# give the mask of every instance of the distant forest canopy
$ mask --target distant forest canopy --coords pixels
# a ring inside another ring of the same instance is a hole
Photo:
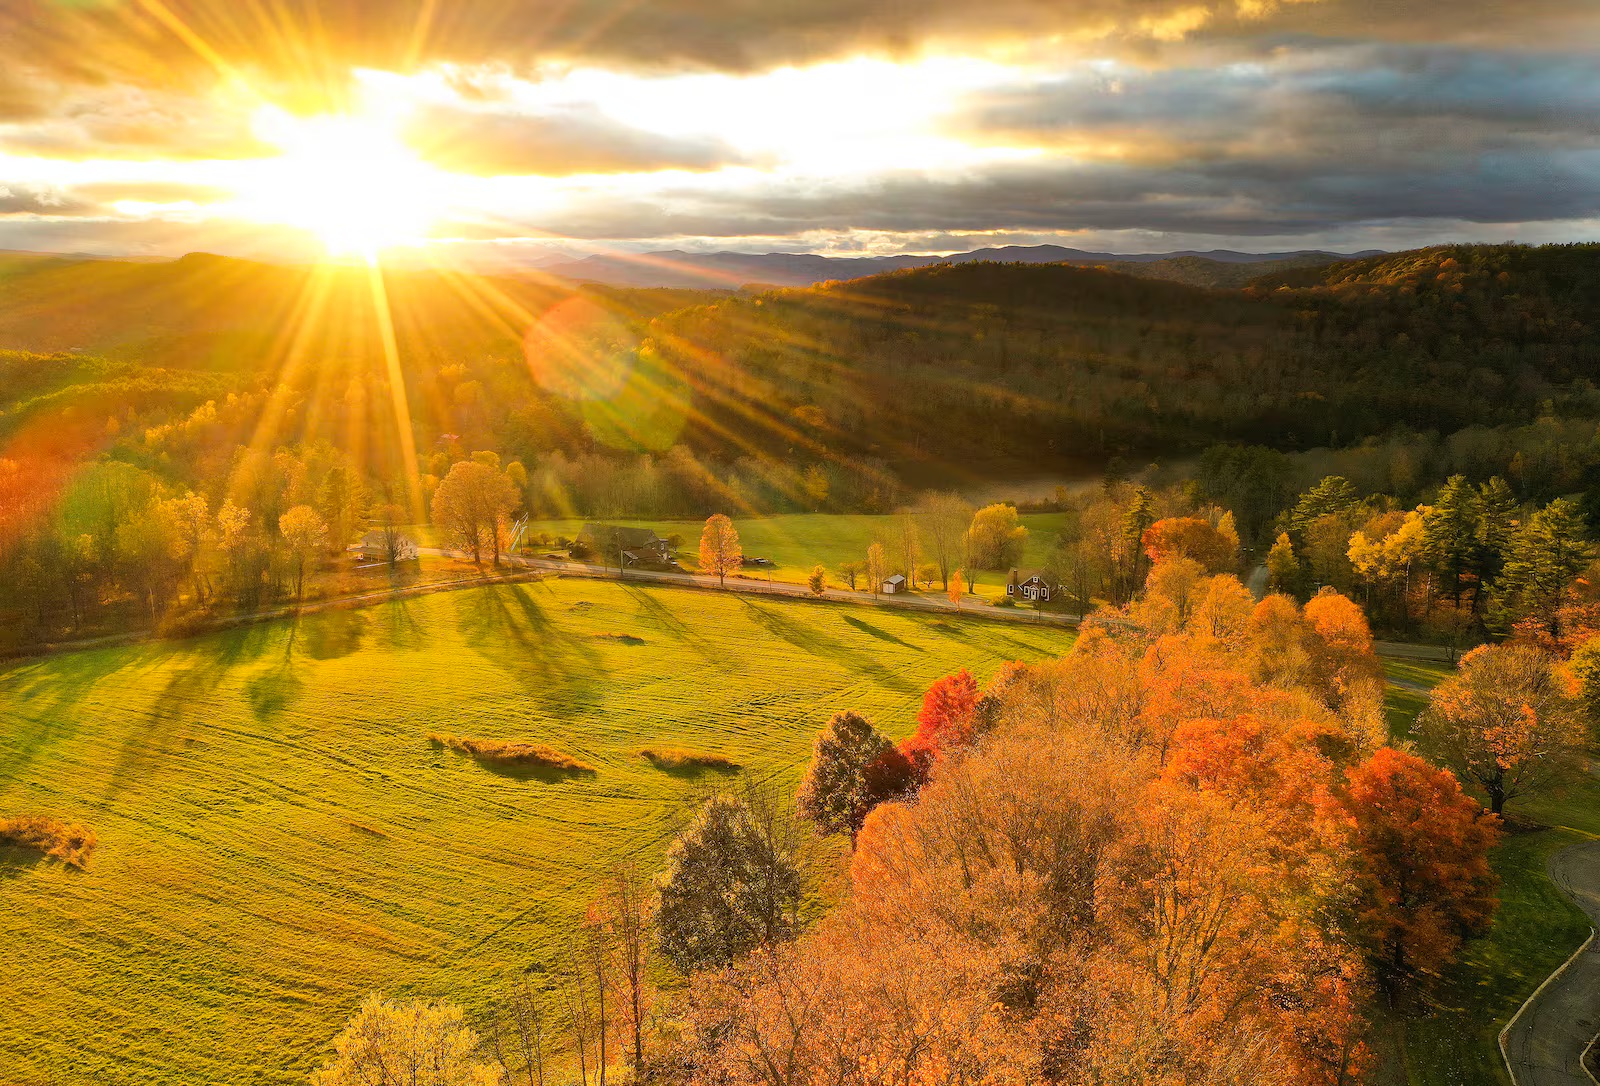
[[[175,486],[220,492],[242,450],[331,446],[376,486],[406,474],[409,443],[419,475],[440,477],[453,462],[482,449],[526,468],[528,509],[545,514],[668,516],[825,509],[886,512],[910,498],[904,479],[975,478],[1012,469],[1096,471],[1112,458],[1183,457],[1220,442],[1293,451],[1326,447],[1367,466],[1375,490],[1414,495],[1452,472],[1505,475],[1531,500],[1585,488],[1598,460],[1589,424],[1599,416],[1600,245],[1443,247],[1274,273],[1240,290],[1212,290],[1068,265],[966,263],[760,294],[576,286],[549,278],[277,267],[197,254],[166,264],[10,256],[0,261],[0,344],[17,350],[0,354],[0,457],[30,464],[40,486],[101,455],[141,466]]]

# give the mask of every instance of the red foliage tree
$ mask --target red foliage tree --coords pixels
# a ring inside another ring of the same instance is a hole
[[[918,715],[916,732],[901,744],[900,749],[913,768],[919,781],[925,781],[933,764],[942,755],[952,750],[971,745],[980,731],[978,708],[980,693],[977,682],[966,669],[937,680],[926,693]]]
[[[1452,959],[1463,938],[1486,930],[1496,906],[1496,879],[1489,868],[1488,853],[1498,834],[1498,820],[1463,793],[1453,776],[1412,755],[1385,746],[1360,765],[1348,771],[1348,808],[1360,893],[1359,916],[1367,950],[1380,977],[1393,992],[1434,974]]]

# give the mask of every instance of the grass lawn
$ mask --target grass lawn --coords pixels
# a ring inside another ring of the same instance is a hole
[[[1590,930],[1586,916],[1560,894],[1545,872],[1549,856],[1558,849],[1600,834],[1600,781],[1591,780],[1561,793],[1508,804],[1508,813],[1550,827],[1507,833],[1490,861],[1501,880],[1500,906],[1489,934],[1468,943],[1436,993],[1436,1007],[1426,1015],[1395,1024],[1405,1066],[1390,1078],[1414,1086],[1472,1086],[1510,1083],[1498,1046],[1498,1034],[1536,987],[1580,945]],[[1416,713],[1427,705],[1427,694],[1390,684],[1387,706],[1392,734],[1405,736]],[[1453,670],[1448,665],[1389,660],[1384,665],[1389,679],[1430,687]]]
[[[0,1080],[21,1086],[49,1083],[187,1084],[301,1083],[360,999],[371,990],[453,998],[477,1014],[509,972],[556,959],[557,940],[608,864],[632,854],[652,869],[698,791],[724,776],[658,769],[638,754],[644,746],[674,746],[727,756],[757,775],[795,778],[819,726],[838,708],[860,708],[895,735],[906,733],[923,690],[934,678],[965,665],[985,679],[1004,661],[1060,654],[1070,638],[1061,630],[968,623],[905,613],[576,579],[454,591],[170,642],[63,654],[0,669],[0,814],[42,812],[89,823],[100,841],[84,872],[11,851],[0,863]],[[501,773],[424,738],[428,731],[544,743],[597,768],[592,775]]]
[[[777,563],[772,573],[774,579],[803,584],[815,564],[827,566],[830,583],[838,582],[837,567],[844,562],[863,559],[876,534],[891,528],[893,517],[862,514],[791,514],[753,518],[734,518],[745,556],[766,557]],[[1029,531],[1022,565],[1036,567],[1044,564],[1065,521],[1065,513],[1021,514],[1020,521]],[[677,534],[684,540],[678,556],[686,568],[694,569],[702,521],[628,521],[606,522],[652,528],[665,538]],[[528,533],[573,538],[585,522],[581,520],[530,521]],[[1003,595],[1006,573],[991,571],[979,577],[979,594],[991,596]]]

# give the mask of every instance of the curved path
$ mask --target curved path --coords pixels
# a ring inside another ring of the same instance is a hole
[[[1541,987],[1512,1020],[1501,1037],[1501,1046],[1516,1086],[1595,1086],[1595,1080],[1581,1066],[1582,1052],[1600,1031],[1600,940],[1592,937],[1568,962]],[[1588,915],[1593,923],[1600,926],[1600,840],[1564,848],[1551,857],[1548,868],[1552,881]]]

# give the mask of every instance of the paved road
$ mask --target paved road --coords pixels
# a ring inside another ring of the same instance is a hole
[[[507,555],[501,560],[508,564],[571,576],[648,583],[672,584],[709,590],[722,590],[744,594],[780,596],[795,598],[815,598],[806,585],[767,579],[757,574],[729,578],[721,585],[715,576],[661,571],[629,570],[622,576],[615,567],[604,567],[562,559],[550,559]],[[897,608],[952,615],[959,612],[943,595],[891,594],[874,596],[867,592],[829,588],[822,595],[822,599],[859,605]],[[958,609],[963,616],[1039,625],[1076,627],[1079,616],[1037,611],[1030,607],[996,608],[975,598]],[[421,554],[438,557],[461,558],[460,552],[435,548],[420,548]]]
[[[1592,940],[1526,1004],[1501,1037],[1502,1049],[1516,1086],[1594,1086],[1595,1082],[1581,1066],[1582,1051],[1600,1032],[1600,940]],[[1565,848],[1550,858],[1549,873],[1555,884],[1583,910],[1596,925],[1600,925],[1600,840]]]

